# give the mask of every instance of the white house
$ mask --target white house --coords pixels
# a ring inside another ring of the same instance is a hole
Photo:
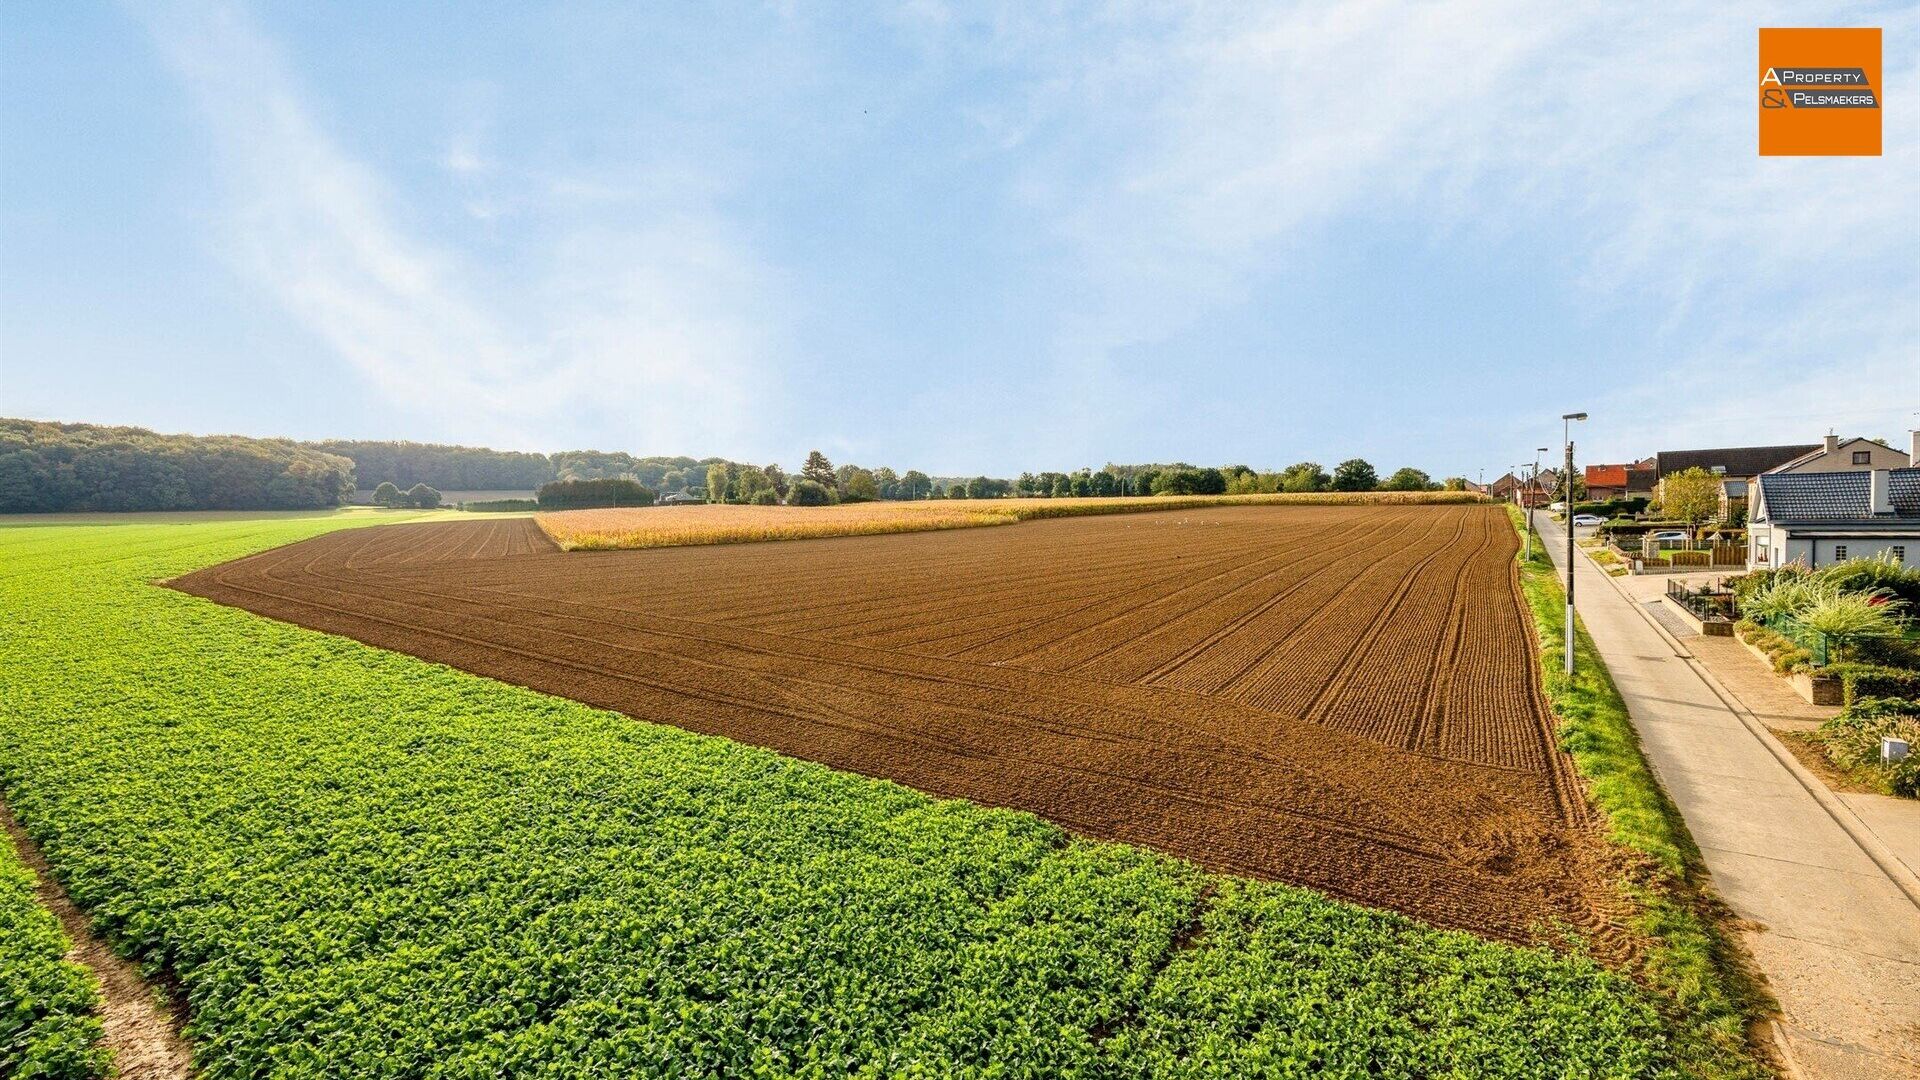
[[[1755,484],[1749,509],[1749,566],[1756,568],[1798,563],[1811,569],[1858,557],[1887,555],[1908,566],[1920,566],[1920,432],[1915,432],[1908,467],[1860,469],[1844,471],[1777,471],[1760,474]]]

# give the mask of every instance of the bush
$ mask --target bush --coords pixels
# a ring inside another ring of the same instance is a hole
[[[1576,502],[1574,509],[1575,514],[1590,514],[1611,518],[1628,518],[1645,510],[1650,500],[1645,497],[1627,498],[1598,501]]]
[[[441,492],[423,483],[416,483],[404,493],[400,504],[417,509],[436,509],[441,503]]]
[[[1796,618],[1803,612],[1838,598],[1838,590],[1810,575],[1795,573],[1776,573],[1760,585],[1749,590],[1741,599],[1741,613],[1756,621],[1769,623],[1786,618]]]
[[[656,495],[654,491],[632,480],[603,478],[599,479],[554,481],[543,485],[536,492],[537,506],[543,510],[612,507],[641,507],[653,505]]]
[[[1893,668],[1920,669],[1920,642],[1890,636],[1860,639],[1848,647],[1848,659],[1862,663]]]
[[[1901,629],[1899,611],[1902,605],[1884,592],[1876,590],[1872,593],[1849,592],[1823,598],[1800,612],[1796,618],[1805,627],[1825,634],[1844,645],[1871,638],[1898,637]]]
[[[803,479],[795,482],[791,485],[787,501],[789,506],[823,506],[832,503],[831,494],[825,486],[816,481]]]
[[[1920,754],[1912,755],[1900,762],[1884,763],[1880,760],[1880,744],[1883,737],[1899,738],[1920,747],[1920,702],[1869,697],[1853,702],[1841,716],[1824,723],[1812,738],[1837,766],[1872,773],[1889,794],[1911,798],[1920,797]]]
[[[1813,660],[1812,653],[1784,635],[1750,619],[1743,619],[1736,624],[1735,629],[1741,639],[1766,654],[1776,673],[1785,674],[1810,668]]]
[[[393,482],[383,481],[374,491],[371,497],[372,504],[383,507],[392,507],[398,505],[402,498],[402,492]]]
[[[1865,699],[1900,699],[1920,708],[1920,671],[1858,663],[1843,663],[1829,666],[1827,672],[1841,678],[1845,693],[1845,702],[1849,709]]]
[[[1920,568],[1907,568],[1892,560],[1890,554],[1885,556],[1862,557],[1831,565],[1816,572],[1815,576],[1830,582],[1841,591],[1866,593],[1879,592],[1901,601],[1909,615],[1920,608]]]
[[[776,492],[769,488],[755,492],[750,501],[750,505],[767,506],[779,505],[780,500]]]

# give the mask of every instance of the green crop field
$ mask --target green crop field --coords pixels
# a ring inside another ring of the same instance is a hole
[[[53,916],[36,901],[33,875],[19,862],[10,844],[0,844],[0,996],[0,1077],[39,1077],[48,1080],[78,1080],[96,1075],[105,1064],[99,1041],[101,1026],[92,1013],[98,997],[86,969],[61,959],[69,946]]]
[[[74,898],[119,947],[178,980],[189,1001],[196,1066],[207,1077],[1271,1076],[1574,1077],[1679,1075],[1688,1050],[1647,993],[1579,956],[1488,943],[1280,886],[1217,876],[1142,850],[1081,840],[1026,814],[988,810],[538,694],[156,588],[152,581],[334,528],[393,518],[340,514],[105,527],[39,526],[0,529],[0,788]],[[54,925],[21,903],[26,881],[8,864],[0,881],[0,1065],[12,1062],[21,1021],[91,1035],[72,1015],[87,993],[57,964]]]

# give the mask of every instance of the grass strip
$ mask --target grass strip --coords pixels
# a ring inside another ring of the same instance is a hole
[[[1522,589],[1533,615],[1547,694],[1560,721],[1559,738],[1586,782],[1590,801],[1604,814],[1609,840],[1632,856],[1620,885],[1639,910],[1631,926],[1649,942],[1638,974],[1669,1001],[1674,1021],[1693,1036],[1681,1044],[1690,1073],[1709,1077],[1767,1076],[1755,1059],[1752,1032],[1774,1005],[1751,973],[1743,951],[1722,924],[1724,916],[1709,886],[1704,863],[1679,811],[1660,786],[1645,757],[1628,709],[1583,622],[1575,617],[1575,675],[1564,674],[1565,591],[1537,531],[1531,559],[1516,554]],[[1507,507],[1523,539],[1527,530],[1522,510]]]
[[[0,603],[17,615],[0,642],[0,788],[73,897],[116,945],[184,987],[197,1066],[206,1078],[534,1076],[1301,1077],[1681,1077],[1689,1055],[1651,994],[1581,955],[1496,944],[1277,884],[1240,881],[1124,845],[1084,841],[1030,815],[977,807],[518,688],[153,587],[156,580],[343,525],[321,518],[148,527],[12,529],[0,533]]]

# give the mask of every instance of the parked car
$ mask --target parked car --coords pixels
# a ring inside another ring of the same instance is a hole
[[[1677,530],[1664,530],[1651,533],[1651,539],[1659,543],[1678,542],[1686,542],[1690,540],[1688,532]]]
[[[1600,525],[1604,523],[1604,519],[1596,515],[1590,514],[1578,514],[1572,519],[1572,523],[1577,527],[1588,527]]]

